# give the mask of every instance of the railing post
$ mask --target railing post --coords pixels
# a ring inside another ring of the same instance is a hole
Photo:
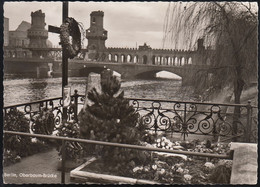
[[[250,142],[251,131],[252,125],[252,109],[251,102],[249,99],[247,107],[247,127],[245,128],[246,130],[246,140],[249,144]]]
[[[183,133],[182,132],[183,136],[183,140],[186,141],[186,135],[189,133],[187,132],[188,126],[186,122],[186,111],[187,113],[186,108],[186,102],[184,105],[184,117],[182,125]]]
[[[155,133],[157,133],[158,124],[157,123],[157,119],[155,119],[154,123]]]
[[[62,140],[62,145],[61,149],[62,155],[62,161],[61,165],[62,163],[61,170],[61,183],[64,184],[65,184],[65,167],[66,157],[65,159],[66,155],[66,152],[65,154],[66,148],[66,141],[64,140]]]
[[[74,90],[74,118],[77,123],[78,121],[78,115],[77,117],[78,113],[78,90]]]

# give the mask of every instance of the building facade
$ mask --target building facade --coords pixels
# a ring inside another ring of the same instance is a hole
[[[15,58],[30,58],[34,57],[39,58],[45,58],[48,53],[48,48],[52,48],[52,43],[48,39],[48,32],[45,28],[46,23],[45,22],[45,14],[40,10],[31,13],[31,23],[24,21],[18,26],[16,30],[12,31],[9,30],[9,18],[4,18],[4,57]]]
[[[4,17],[4,33],[3,31],[4,37],[4,46],[8,46],[9,44],[9,18]]]

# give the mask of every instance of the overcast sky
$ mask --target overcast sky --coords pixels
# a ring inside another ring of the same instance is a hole
[[[169,2],[69,2],[69,17],[73,17],[84,25],[84,30],[88,29],[90,25],[90,12],[99,10],[104,11],[104,27],[108,32],[108,38],[106,41],[106,47],[136,47],[136,43],[141,46],[145,42],[153,48],[162,48],[163,30],[164,19]],[[4,2],[4,16],[9,18],[9,29],[14,31],[23,20],[31,23],[31,13],[41,9],[45,14],[46,29],[48,29],[48,25],[59,26],[61,25],[62,17],[62,2]],[[54,45],[58,45],[59,39],[58,34],[49,34],[49,38]],[[84,43],[86,44],[86,38]]]

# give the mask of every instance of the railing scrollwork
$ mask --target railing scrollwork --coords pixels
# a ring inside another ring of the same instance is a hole
[[[258,131],[257,126],[258,122],[257,113],[258,112],[257,107],[251,106],[251,104],[245,105],[239,105],[240,111],[240,118],[234,121],[233,117],[234,113],[234,108],[238,105],[227,104],[209,103],[191,102],[167,100],[137,99],[139,98],[129,98],[129,104],[133,106],[139,117],[139,122],[146,126],[146,130],[153,131],[156,133],[161,132],[169,133],[172,135],[180,133],[184,140],[190,135],[203,135],[217,137],[223,137],[228,138],[236,136],[240,137],[239,141],[253,142],[257,142],[257,138]],[[61,97],[56,98],[6,107],[4,107],[4,117],[12,113],[12,111],[16,109],[23,112],[26,117],[30,120],[30,125],[32,132],[35,132],[36,118],[43,112],[51,112],[53,116],[54,129],[59,128],[62,122],[62,105],[63,101]],[[74,93],[71,97],[71,104],[67,109],[67,121],[73,121],[78,122],[78,114],[83,106],[85,99],[85,95],[79,95],[76,89]],[[233,125],[236,124],[236,134],[234,134]]]

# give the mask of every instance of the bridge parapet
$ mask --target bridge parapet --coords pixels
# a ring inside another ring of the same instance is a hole
[[[136,48],[122,48],[112,47],[108,47],[107,50],[109,52],[125,52],[134,51],[138,51],[138,49]]]

